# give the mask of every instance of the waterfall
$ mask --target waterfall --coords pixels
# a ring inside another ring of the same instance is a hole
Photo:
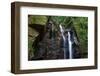
[[[70,45],[69,46],[68,48],[69,52],[69,59],[72,59],[73,58],[72,53],[72,46],[71,35],[69,31],[68,32],[68,45],[66,45],[66,39],[64,35],[64,31],[62,26],[60,24],[60,29],[63,40],[63,45],[64,55],[64,59],[66,59],[66,46]]]
[[[68,37],[69,49],[69,59],[72,59],[72,45],[70,32],[68,30]]]
[[[66,59],[66,47],[65,49],[66,45],[65,42],[66,44],[66,39],[64,35],[64,31],[61,25],[60,24],[60,29],[63,40],[63,44],[64,48],[63,47],[64,53],[64,59]]]

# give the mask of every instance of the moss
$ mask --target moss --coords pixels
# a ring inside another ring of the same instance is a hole
[[[47,21],[47,17],[46,16],[42,16],[34,15],[35,16],[31,16],[28,18],[28,22],[30,23],[27,24],[38,24],[45,25]]]

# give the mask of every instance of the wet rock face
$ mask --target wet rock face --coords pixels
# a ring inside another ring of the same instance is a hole
[[[49,34],[50,36],[49,32],[47,33],[46,34],[42,41],[40,43],[39,41],[38,47],[39,47],[36,53],[35,52],[35,57],[34,55],[33,59],[38,59],[36,60],[41,59],[63,59],[63,54],[64,54],[62,49],[60,47],[60,40],[56,38],[54,39],[50,38]]]
[[[68,32],[65,31],[64,36],[65,34],[66,42],[66,47],[63,46],[64,42],[63,38],[62,38],[61,33],[58,29],[58,31],[55,31],[55,28],[53,23],[51,22],[47,25],[45,34],[41,41],[40,40],[37,44],[37,50],[35,52],[34,57],[31,58],[31,60],[44,60],[59,59],[64,59],[64,48],[66,51],[66,59],[69,59],[69,51],[68,48],[69,50],[68,39],[68,34],[67,36]],[[73,58],[81,58],[80,52],[79,45],[77,45],[78,43],[77,38],[74,33],[72,29],[71,34],[72,44]],[[34,46],[33,47],[34,49]]]

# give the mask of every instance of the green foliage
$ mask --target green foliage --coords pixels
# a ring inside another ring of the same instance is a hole
[[[63,16],[52,16],[51,19],[58,25],[64,22],[64,19],[67,17]]]
[[[79,18],[75,18],[73,19],[74,25],[75,29],[76,27],[77,34],[79,38],[80,42],[80,46],[82,49],[81,48],[82,52],[83,53],[87,53],[88,47],[88,18],[86,17],[77,17]]]

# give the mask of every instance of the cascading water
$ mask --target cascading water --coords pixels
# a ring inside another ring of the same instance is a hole
[[[66,45],[66,39],[64,35],[64,31],[61,25],[60,24],[60,29],[63,40],[63,45],[64,49],[63,47],[64,53],[64,59],[66,59],[66,47],[65,49]]]
[[[70,32],[68,30],[68,37],[69,49],[69,59],[70,59],[74,58],[72,56],[72,45]]]
[[[63,40],[63,45],[64,55],[64,59],[66,59],[66,45],[67,47],[66,43],[66,39],[64,35],[64,31],[62,26],[60,24],[60,29]],[[72,53],[72,46],[71,35],[69,31],[68,32],[68,42],[69,48],[68,46],[69,54],[69,59],[72,59],[73,58]]]

